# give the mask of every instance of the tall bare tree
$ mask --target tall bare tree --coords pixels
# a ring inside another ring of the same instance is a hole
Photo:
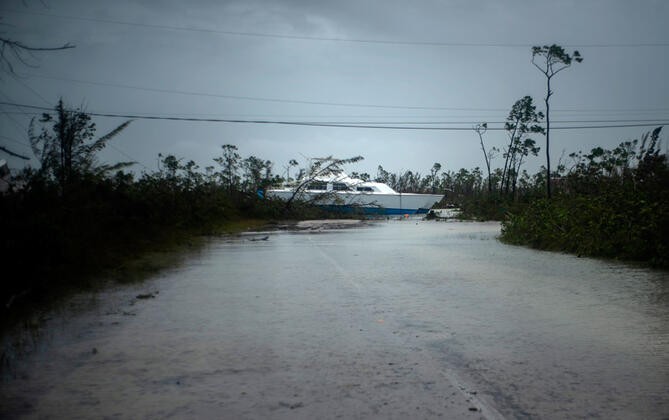
[[[487,122],[483,122],[475,125],[473,129],[478,135],[480,140],[480,144],[484,155],[484,159],[486,164],[488,177],[488,193],[491,194],[492,192],[491,162],[492,156],[487,153],[483,139],[483,134],[487,133]]]
[[[564,48],[555,44],[548,46],[532,46],[532,64],[543,73],[546,79],[547,87],[545,99],[546,111],[546,128],[545,132],[546,142],[546,156],[547,162],[546,171],[546,181],[547,197],[551,199],[551,181],[550,158],[550,107],[549,100],[553,93],[551,89],[551,81],[554,76],[561,71],[571,66],[573,61],[580,63],[583,59],[578,51],[574,51],[571,55],[565,52]]]

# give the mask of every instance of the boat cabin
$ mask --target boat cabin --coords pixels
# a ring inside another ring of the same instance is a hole
[[[385,184],[374,182],[366,182],[349,178],[350,182],[315,180],[308,184],[306,188],[307,191],[322,192],[343,192],[367,194],[397,194],[394,190]]]

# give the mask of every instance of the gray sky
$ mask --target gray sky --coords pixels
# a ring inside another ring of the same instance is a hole
[[[267,124],[136,120],[101,155],[107,161],[136,160],[138,170],[156,170],[157,153],[172,154],[208,167],[226,143],[238,145],[242,157],[253,155],[275,162],[276,173],[291,159],[332,155],[342,158],[363,155],[365,160],[347,169],[375,174],[379,164],[389,171],[414,170],[427,174],[435,161],[452,170],[485,166],[477,135],[470,128],[477,122],[489,121],[490,127],[500,127],[514,102],[525,95],[532,95],[540,110],[544,110],[545,78],[530,62],[532,45],[557,44],[580,51],[585,60],[555,76],[551,101],[553,127],[649,123],[652,127],[555,130],[551,136],[553,165],[561,155],[598,146],[613,147],[669,120],[669,85],[666,80],[669,57],[669,0],[442,0],[438,1],[352,0],[324,1],[298,0],[193,0],[114,0],[1,0],[2,36],[33,46],[55,46],[70,42],[77,48],[64,51],[35,54],[30,67],[16,65],[17,76],[0,74],[0,102],[52,107],[61,96],[68,105],[83,106],[90,112],[147,116],[367,124],[451,128],[446,130],[343,128]],[[33,110],[2,104],[0,108],[0,145],[31,156],[26,132]],[[488,146],[502,148],[508,139],[504,131],[490,131],[484,136]],[[125,119],[95,117],[101,135]],[[539,137],[543,152],[527,164],[532,173],[544,162],[543,137]],[[22,164],[16,159],[8,158],[13,167]],[[492,166],[502,166],[499,155]]]

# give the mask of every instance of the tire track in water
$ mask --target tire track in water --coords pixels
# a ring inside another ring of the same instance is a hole
[[[343,266],[339,263],[331,256],[327,254],[317,242],[313,241],[312,234],[307,237],[309,241],[324,259],[329,262],[332,267],[341,275],[342,279],[354,287],[359,291],[362,290],[361,285],[357,282],[353,280],[351,275],[345,270]]]
[[[431,353],[418,358],[422,360],[422,366],[430,365],[427,371],[437,371],[439,376],[443,377],[446,383],[450,384],[463,398],[471,404],[472,408],[478,408],[478,414],[483,418],[493,420],[504,420],[505,418],[494,406],[494,405],[476,393],[471,391],[474,387],[466,382],[456,374],[455,370],[446,366],[442,363]],[[318,242],[313,240],[312,235],[308,235],[308,240],[323,258],[327,262],[339,273],[341,278],[347,283],[352,286],[359,292],[363,291],[361,284],[353,280],[353,277],[349,271],[345,269],[343,265],[326,252]],[[409,344],[410,337],[399,340],[399,335],[386,333],[386,339],[390,338],[395,341],[401,341],[400,347],[406,348],[409,353]],[[365,305],[365,310],[368,314],[370,318],[370,322],[381,323],[385,323],[386,319],[377,319],[370,306]],[[389,331],[401,328],[399,323],[395,322],[397,328],[390,328]]]

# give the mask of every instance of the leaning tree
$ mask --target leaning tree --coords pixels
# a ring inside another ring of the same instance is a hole
[[[355,163],[364,159],[361,155],[344,159],[340,159],[329,156],[324,158],[312,158],[310,163],[304,174],[294,187],[292,196],[285,202],[285,209],[289,209],[295,200],[303,199],[305,196],[305,192],[311,184],[321,178],[326,178],[340,175],[343,171],[342,166],[351,163]],[[327,196],[332,194],[332,192],[328,192],[319,194],[308,201],[315,202],[323,199]]]

